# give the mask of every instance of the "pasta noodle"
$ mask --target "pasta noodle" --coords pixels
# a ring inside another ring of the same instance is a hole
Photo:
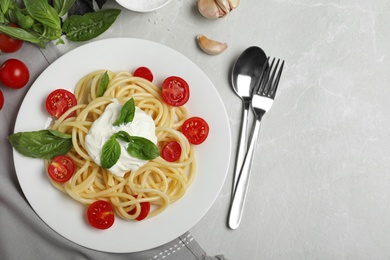
[[[120,72],[106,71],[110,79],[106,90],[102,96],[98,98],[98,88],[101,79],[106,70],[98,70],[83,77],[77,84],[74,92],[79,104],[70,109],[53,124],[50,128],[72,135],[73,148],[67,155],[73,159],[75,166],[75,172],[71,180],[65,183],[59,183],[51,181],[56,188],[67,194],[75,200],[86,205],[90,204],[97,200],[105,200],[110,202],[118,216],[127,220],[135,219],[139,215],[141,202],[150,202],[152,206],[148,218],[160,213],[171,203],[179,199],[185,194],[186,190],[193,180],[196,169],[196,164],[193,149],[184,135],[179,131],[182,124],[188,116],[188,112],[184,106],[178,107],[169,106],[161,99],[161,92],[159,88],[147,80],[133,76],[127,72]],[[106,106],[111,103],[114,97],[122,104],[133,97],[136,105],[152,117],[156,126],[156,134],[158,141],[158,146],[161,147],[168,142],[174,140],[180,143],[182,150],[179,160],[175,162],[168,162],[159,157],[148,162],[138,170],[126,173],[123,178],[115,176],[95,163],[90,157],[85,147],[85,137],[94,121],[103,113]],[[75,115],[68,118],[66,117],[75,111]],[[129,210],[135,214],[128,214]]]

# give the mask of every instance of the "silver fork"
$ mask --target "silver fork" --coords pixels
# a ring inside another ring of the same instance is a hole
[[[264,115],[271,107],[273,103],[278,85],[284,65],[284,61],[279,65],[279,58],[274,67],[275,57],[270,66],[267,66],[269,59],[268,58],[262,70],[262,74],[259,86],[254,91],[251,105],[256,120],[252,131],[250,144],[241,169],[238,182],[236,187],[230,207],[230,211],[229,215],[228,224],[231,229],[236,229],[239,225],[241,220],[248,188],[249,184],[250,174],[255,148],[257,143],[257,139],[260,127],[261,120]]]

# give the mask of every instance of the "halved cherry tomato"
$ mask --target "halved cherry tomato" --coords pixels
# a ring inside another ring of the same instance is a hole
[[[0,111],[3,107],[4,103],[4,96],[2,91],[0,89]]]
[[[69,180],[72,176],[74,172],[74,165],[73,160],[69,157],[64,155],[60,155],[55,157],[54,157],[51,162],[48,166],[48,173],[51,179],[52,178],[54,181],[59,182],[65,182]]]
[[[185,80],[179,77],[175,76],[172,76],[165,79],[162,84],[162,97],[164,101],[168,104],[172,106],[181,106],[185,104],[188,100],[190,95],[190,92],[188,84]]]
[[[137,68],[134,72],[134,76],[143,78],[150,81],[151,82],[152,82],[154,77],[152,73],[149,68],[145,67],[141,67]]]
[[[190,118],[189,118],[183,123],[182,128],[182,132],[187,138],[190,143],[195,145],[203,143],[206,139],[208,135],[209,131],[209,126],[205,120],[199,117],[192,117]]]
[[[24,87],[28,82],[30,76],[29,71],[26,65],[21,61],[17,59],[8,59],[1,65],[0,70],[0,82],[5,86],[10,88],[17,89]]]
[[[113,225],[115,219],[114,212],[112,206],[109,202],[101,200],[98,200],[91,204],[88,208],[87,213],[87,217],[88,221],[91,225],[92,226],[98,229],[103,229],[101,230],[107,229]]]
[[[141,202],[140,205],[141,209],[139,214],[137,218],[136,216],[136,220],[140,221],[146,218],[150,211],[150,202]],[[136,208],[135,208],[128,212],[128,214],[132,215],[136,213]],[[133,197],[137,198],[137,195],[136,195]]]
[[[169,162],[173,162],[177,161],[180,157],[181,153],[181,149],[182,151],[180,144],[176,141],[171,141],[164,146],[161,153],[162,158]]]
[[[9,53],[15,52],[21,48],[23,44],[24,41],[17,39],[11,37],[5,34],[0,33],[0,49],[2,52]],[[10,26],[13,27],[17,28],[18,26],[14,24],[11,23]]]
[[[77,105],[77,101],[73,93],[70,92],[64,89],[59,89],[55,90],[49,94],[46,100],[46,109],[50,115],[54,116],[58,118],[64,114],[68,109],[76,105]],[[73,111],[68,117],[71,117],[74,113]]]

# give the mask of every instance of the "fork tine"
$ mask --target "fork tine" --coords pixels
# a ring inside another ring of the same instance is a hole
[[[271,83],[274,76],[274,70],[273,72],[270,79],[270,74],[273,68],[275,60],[275,58],[273,58],[273,59],[270,66],[269,67],[265,76],[266,76],[264,80],[264,85],[262,91],[258,93],[264,96],[269,96],[269,94],[271,87]],[[277,63],[276,66],[278,65]]]
[[[278,69],[279,60],[278,61],[276,65],[275,69],[272,76],[272,80],[270,82],[272,85],[269,95],[272,98],[274,98],[278,87],[279,82],[282,72],[284,65],[284,60],[283,60],[279,69],[279,71]],[[274,75],[275,74],[277,70],[278,70],[278,72],[275,81],[272,83]]]
[[[269,61],[270,57],[268,57],[262,68],[260,79],[260,82],[257,89],[256,88],[255,93],[263,93],[264,90],[266,85],[269,73],[269,71],[271,67],[269,65]],[[272,67],[272,64],[271,65]]]

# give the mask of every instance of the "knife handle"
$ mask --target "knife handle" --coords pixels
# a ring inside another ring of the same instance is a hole
[[[248,140],[247,127],[248,129],[248,117],[250,106],[250,100],[243,100],[243,104],[242,117],[240,134],[236,160],[235,169],[233,177],[232,197],[233,197],[237,184],[245,156],[247,148]]]
[[[236,188],[235,192],[234,192],[229,214],[228,224],[231,229],[236,229],[240,224],[244,208],[246,197],[247,192],[249,185],[250,174],[252,166],[253,158],[258,135],[260,127],[260,120],[256,120],[253,129],[252,133],[249,147],[242,166]]]

